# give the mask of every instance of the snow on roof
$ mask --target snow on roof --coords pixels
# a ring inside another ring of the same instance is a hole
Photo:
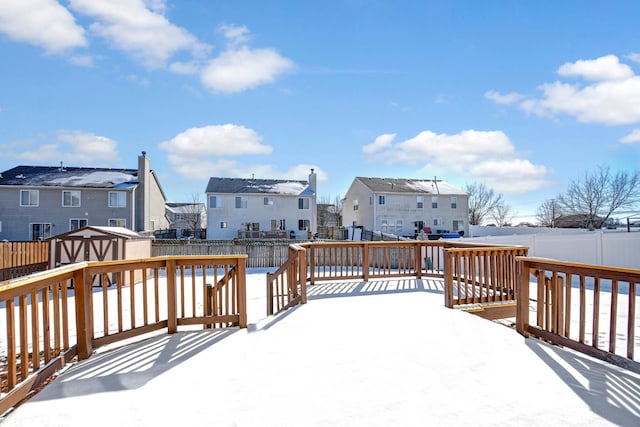
[[[268,194],[291,195],[314,195],[306,181],[287,180],[265,179],[224,178],[216,177],[212,177],[209,181],[206,191],[208,193],[239,194]]]
[[[134,175],[117,171],[97,171],[84,174],[71,174],[67,176],[62,176],[49,181],[49,185],[83,187],[106,186],[113,186],[133,181],[137,179]]]
[[[0,185],[37,186],[74,187],[109,188],[130,188],[138,184],[137,170],[129,169],[91,168],[67,167],[20,166],[19,166],[1,173],[0,180]]]
[[[96,229],[104,232],[126,236],[139,238],[143,236],[138,233],[126,228],[122,227],[99,226],[91,226],[90,228]]]
[[[356,177],[359,180],[373,192],[394,193],[423,193],[436,195],[440,194],[451,195],[467,195],[465,191],[454,186],[442,180],[426,180],[414,179],[392,178]]]

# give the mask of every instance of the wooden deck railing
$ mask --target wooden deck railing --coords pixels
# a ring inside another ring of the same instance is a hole
[[[273,273],[267,273],[267,315],[273,315],[299,304],[306,304],[307,300],[306,284],[307,282],[307,266],[306,249],[298,245],[291,245],[289,248],[289,256],[287,261],[278,270]]]
[[[466,248],[452,248],[446,249],[444,254],[445,264],[445,305],[450,308],[456,305],[516,301],[516,256],[527,256],[528,248],[524,247],[468,247]]]
[[[537,258],[519,258],[517,262],[518,270],[517,292],[519,296],[516,323],[517,331],[526,336],[534,336],[640,372],[640,365],[635,348],[638,340],[637,309],[640,278],[640,270],[581,264]]]
[[[179,326],[195,325],[247,327],[246,298],[246,255],[231,256],[189,257],[167,257],[97,263],[81,263],[22,278],[0,283],[0,305],[5,309],[6,317],[0,320],[0,341],[6,341],[6,352],[0,365],[0,414],[21,400],[37,385],[75,356],[81,359],[88,358],[95,347],[162,329],[170,333],[176,332]]]

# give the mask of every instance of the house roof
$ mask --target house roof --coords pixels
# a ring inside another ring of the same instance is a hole
[[[468,195],[465,191],[454,186],[442,180],[427,180],[413,179],[393,178],[355,177],[374,193],[393,193],[426,194],[437,195],[441,194],[450,195]]]
[[[207,186],[206,193],[212,193],[235,194],[263,194],[286,195],[303,195],[312,196],[314,193],[306,181],[267,179],[256,179],[211,177]]]
[[[165,204],[166,210],[167,210],[173,213],[191,214],[198,213],[203,213],[206,209],[204,203],[174,203],[170,202]]]
[[[0,173],[0,185],[31,186],[71,187],[96,188],[112,188],[125,189],[135,187],[139,183],[136,169],[85,168],[80,167],[18,166]]]

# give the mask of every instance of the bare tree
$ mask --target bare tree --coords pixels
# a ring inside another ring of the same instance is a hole
[[[469,224],[474,225],[479,225],[483,222],[484,218],[492,212],[498,204],[502,203],[502,195],[497,193],[492,189],[488,188],[482,183],[466,184],[465,190],[469,195]]]
[[[490,214],[496,223],[496,225],[500,227],[504,226],[509,225],[514,216],[513,210],[510,205],[508,205],[502,201],[501,201],[495,205]]]
[[[318,209],[318,226],[322,227],[327,226],[336,226],[341,224],[342,212],[342,200],[340,196],[336,196],[332,203],[331,196],[324,195],[319,198],[317,203]]]
[[[572,181],[565,194],[559,196],[559,202],[567,214],[584,215],[587,228],[600,228],[617,209],[632,207],[640,202],[640,171],[636,170],[632,173],[624,171],[612,172],[608,166],[600,166],[595,172],[586,172],[583,180]]]
[[[536,217],[540,226],[554,228],[556,225],[556,221],[563,215],[563,211],[560,205],[556,199],[548,199],[539,206],[537,210]]]
[[[195,237],[196,233],[198,229],[202,228],[202,217],[203,211],[206,212],[205,206],[203,204],[199,193],[193,193],[192,196],[191,202],[185,205],[184,221],[187,226],[187,228],[191,231],[191,235]]]

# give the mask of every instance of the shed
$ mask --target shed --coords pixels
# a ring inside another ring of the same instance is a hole
[[[128,229],[121,227],[95,226],[89,226],[58,235],[50,238],[50,268],[86,261],[108,261],[147,258],[151,257],[151,246],[152,238],[146,237]]]

